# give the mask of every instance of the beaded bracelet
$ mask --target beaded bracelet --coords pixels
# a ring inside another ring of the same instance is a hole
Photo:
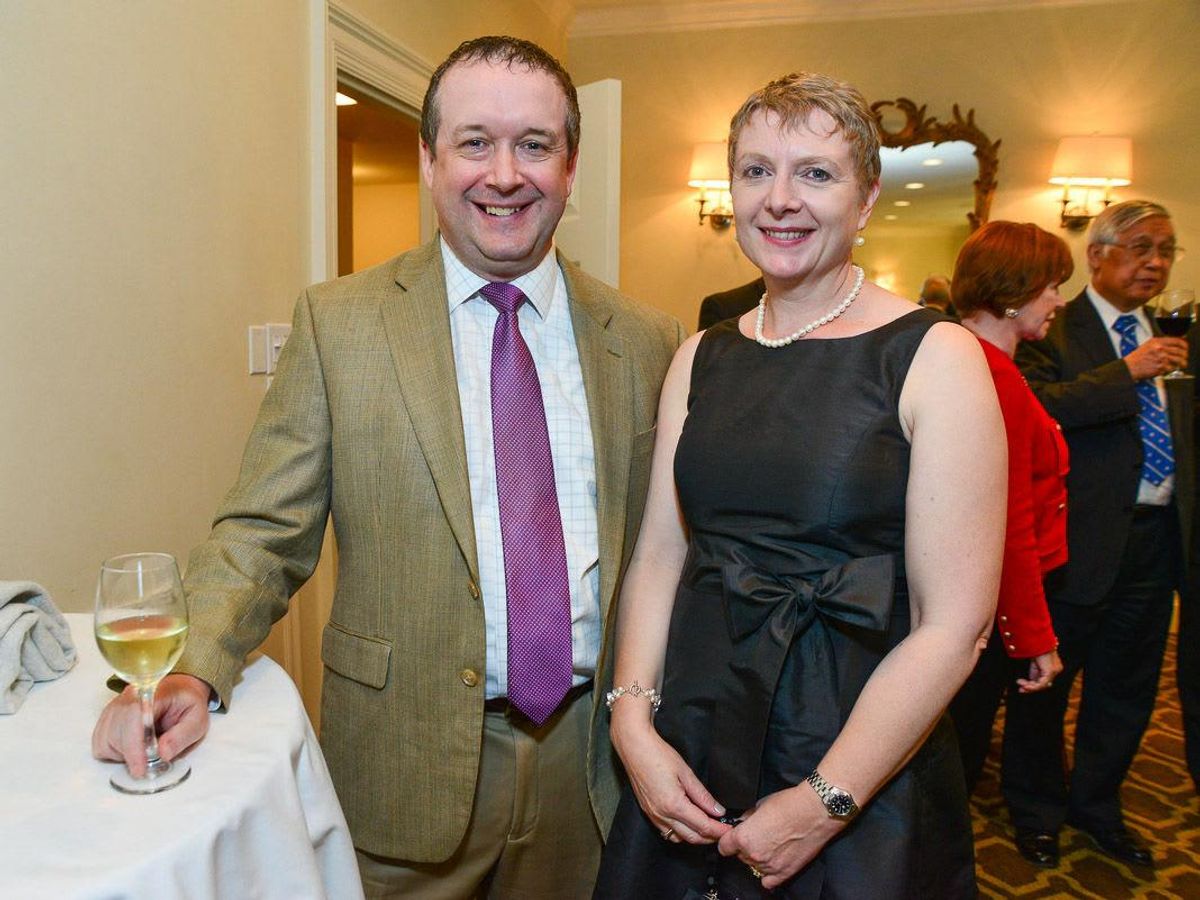
[[[653,712],[657,712],[662,703],[662,695],[656,688],[642,688],[636,680],[627,688],[623,686],[616,686],[606,694],[606,707],[611,711],[614,704],[619,698],[627,694],[636,697],[640,696],[644,697],[650,702]]]

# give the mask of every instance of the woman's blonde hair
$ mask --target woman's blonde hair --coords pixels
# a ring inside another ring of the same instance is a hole
[[[852,85],[822,74],[801,72],[790,74],[770,82],[749,97],[731,120],[728,144],[728,162],[732,180],[739,136],[756,112],[773,113],[783,128],[793,127],[806,121],[813,110],[822,110],[836,122],[836,128],[849,143],[861,194],[865,198],[872,185],[879,179],[881,168],[879,152],[880,139],[877,121],[862,94]]]

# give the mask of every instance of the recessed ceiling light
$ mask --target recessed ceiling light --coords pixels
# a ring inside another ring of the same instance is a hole
[[[904,185],[906,190],[919,190],[924,188],[926,184],[919,182],[909,182]]]
[[[923,160],[921,164],[928,167],[934,167],[938,166],[943,165],[943,160],[939,158],[928,158]]]
[[[885,214],[883,218],[887,221],[894,221],[898,219],[898,216],[895,214]]]
[[[346,106],[355,105],[359,102],[354,98],[339,92],[337,92],[335,96],[335,101],[337,106]]]
[[[905,200],[896,200],[893,205],[897,207],[906,207],[911,206],[911,201]]]

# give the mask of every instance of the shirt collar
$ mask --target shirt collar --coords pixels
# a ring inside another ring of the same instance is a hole
[[[550,312],[559,275],[556,254],[553,245],[540,263],[534,269],[510,282],[520,288],[543,321]],[[461,262],[443,237],[439,235],[439,241],[446,278],[448,302],[451,311],[477,296],[479,289],[489,282],[472,271]]]
[[[1127,314],[1120,310],[1104,297],[1089,282],[1085,289],[1087,295],[1093,306],[1102,319],[1106,329],[1111,331],[1118,317]],[[1133,316],[1146,333],[1151,333],[1150,325],[1143,308],[1139,306],[1128,314]]]

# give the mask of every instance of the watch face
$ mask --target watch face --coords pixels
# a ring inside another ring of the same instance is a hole
[[[850,794],[837,788],[831,788],[828,793],[826,800],[827,810],[832,816],[845,817],[854,813],[857,808]]]

